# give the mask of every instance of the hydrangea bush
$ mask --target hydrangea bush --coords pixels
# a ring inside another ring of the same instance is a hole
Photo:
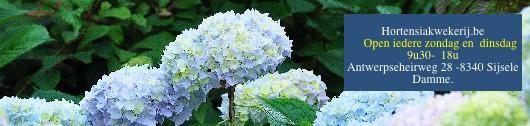
[[[203,98],[193,99],[186,89],[174,88],[169,84],[164,72],[157,68],[152,68],[146,65],[141,66],[125,67],[102,77],[92,88],[90,92],[86,92],[85,96],[80,103],[86,111],[89,121],[95,125],[153,125],[164,122],[164,118],[168,118],[175,122],[177,125],[181,124],[190,117],[193,108],[203,102]]]
[[[406,106],[423,104],[426,100],[434,95],[434,92],[430,91],[354,91],[345,91],[338,97],[333,99],[322,107],[320,109],[317,113],[317,117],[314,122],[314,126],[334,126],[338,125],[342,126],[349,125],[363,126],[366,125],[387,125],[388,122],[393,113],[399,108]]]
[[[295,98],[307,102],[308,104],[320,106],[329,99],[325,94],[326,87],[325,83],[321,81],[321,77],[313,74],[312,71],[301,69],[294,69],[282,74],[277,73],[267,74],[253,81],[240,85],[236,86],[235,99],[235,116],[237,125],[244,125],[250,118],[255,124],[260,125],[265,123],[265,112],[260,109],[264,106],[262,100],[259,98],[267,98],[271,99],[278,98]],[[222,95],[223,100],[220,109],[223,114],[221,117],[225,120],[228,120],[228,98],[227,94]]]
[[[89,125],[87,118],[82,107],[70,101],[61,100],[57,100],[49,102],[43,99],[33,98],[25,99],[21,99],[17,97],[3,97],[0,101],[0,111],[4,110],[0,114],[0,125],[4,126],[13,125],[59,125],[76,126],[80,126]]]

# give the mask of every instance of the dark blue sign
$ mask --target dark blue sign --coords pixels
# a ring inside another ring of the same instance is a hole
[[[344,22],[345,26],[344,45],[344,68],[345,90],[354,91],[416,91],[420,90],[427,91],[484,91],[488,90],[507,91],[521,91],[522,71],[521,14],[491,15],[409,15],[405,14],[397,15],[351,14],[345,15]]]

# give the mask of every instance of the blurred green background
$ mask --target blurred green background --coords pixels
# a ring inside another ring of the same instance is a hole
[[[163,48],[170,42],[174,41],[176,35],[185,29],[194,28],[205,18],[218,12],[225,12],[231,10],[240,13],[247,9],[253,8],[268,13],[276,20],[280,20],[281,25],[285,27],[288,35],[293,41],[293,56],[277,68],[280,73],[293,68],[302,68],[313,70],[317,75],[321,75],[328,88],[328,94],[331,98],[341,93],[343,89],[343,14],[350,14],[465,14],[496,13],[517,13],[524,7],[529,6],[530,0],[0,0],[0,96],[15,96],[24,97],[37,96],[50,99],[57,98],[64,98],[77,101],[104,75],[116,70],[127,64],[151,64],[158,67]],[[214,111],[212,106],[218,106],[222,90],[215,90],[210,94],[212,102],[207,104],[204,111]]]

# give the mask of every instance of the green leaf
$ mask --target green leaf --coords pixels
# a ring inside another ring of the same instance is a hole
[[[135,49],[148,49],[159,50],[163,50],[165,47],[167,45],[175,40],[175,36],[167,32],[162,32],[155,35],[152,35],[142,40],[132,47]]]
[[[263,2],[257,2],[252,4],[252,7],[258,10],[262,13],[269,13],[272,18],[276,20],[281,19],[290,15],[289,7],[286,4],[278,2],[269,1],[265,1]]]
[[[172,0],[158,0],[158,5],[159,3],[158,7],[163,8],[167,6],[171,1]]]
[[[124,39],[123,32],[120,26],[121,25],[114,25],[109,27],[108,35],[113,42],[113,44],[117,45],[121,45],[122,44]]]
[[[140,26],[147,26],[147,20],[141,15],[140,15],[135,14],[131,16],[131,18],[135,24],[139,25]]]
[[[302,68],[302,66],[292,61],[293,60],[289,58],[285,60],[282,64],[278,66],[277,70],[279,73],[283,73],[288,71],[292,69]]]
[[[92,62],[92,55],[94,52],[94,50],[89,50],[91,51],[86,51],[78,52],[73,55],[74,58],[84,63],[84,64],[88,64]]]
[[[128,19],[131,15],[131,14],[130,10],[126,7],[110,8],[111,7],[110,3],[106,2],[103,2],[101,5],[101,10],[100,8],[99,13],[98,15],[103,18],[107,17],[111,17],[123,20]]]
[[[318,109],[317,107],[309,105],[309,104],[301,100],[294,98],[277,98],[273,99],[261,98],[264,102],[265,106],[262,109],[265,111],[268,121],[272,125],[288,125],[286,124],[295,125],[311,125],[316,117],[316,112]]]
[[[179,0],[175,3],[175,7],[179,9],[186,9],[194,6],[197,5],[201,4],[201,1],[199,0]]]
[[[0,19],[12,16],[14,16],[23,14],[27,12],[27,10],[23,10],[19,9],[14,5],[12,4],[7,0],[0,0]]]
[[[46,90],[36,89],[31,96],[32,97],[46,99],[46,101],[51,101],[64,99],[68,101],[71,101],[77,104],[78,104],[81,99],[82,98],[76,97],[74,96],[69,94],[54,90]]]
[[[2,33],[0,33],[0,40],[3,40],[0,43],[0,68],[9,63],[13,60],[20,55],[25,53],[37,46],[47,41],[52,40],[49,35],[45,27],[38,25],[25,25],[21,26],[14,26],[11,28],[9,28]]]
[[[53,55],[51,56],[46,56],[42,57],[42,66],[40,70],[41,71],[46,71],[50,69],[56,65],[57,64],[63,61],[66,57],[61,55]]]
[[[136,56],[136,53],[125,50],[119,48],[115,48],[115,53],[116,53],[118,57],[121,62],[125,62],[132,58]]]
[[[135,12],[136,10],[136,14],[143,16],[147,14],[149,12],[150,8],[145,2],[142,2],[138,4],[138,7],[137,5]]]
[[[40,71],[34,74],[31,79],[39,89],[48,90],[50,90],[55,89],[55,88],[58,84],[60,82],[61,76],[59,71],[54,69],[51,69],[47,71]]]
[[[321,54],[317,57],[320,62],[328,69],[335,74],[341,76],[339,77],[344,77],[344,49],[333,49],[335,50],[330,50]]]
[[[292,13],[299,13],[310,12],[316,9],[316,6],[312,4],[314,3],[309,2],[306,0],[288,0],[286,1],[290,8]]]
[[[94,25],[96,26],[91,26],[87,28],[88,29],[84,32],[84,36],[83,39],[80,43],[78,47],[78,49],[83,48],[89,44],[93,41],[100,38],[105,36],[110,30],[110,28],[109,26],[101,25]]]
[[[122,66],[131,66],[140,65],[147,64],[152,66],[153,65],[152,60],[151,58],[146,56],[141,55],[136,57],[135,57],[131,59],[126,63]]]
[[[198,25],[195,22],[187,20],[176,20],[173,25],[175,26],[173,27],[175,31],[179,31],[179,32],[183,31],[187,29],[188,29],[192,28]]]
[[[379,13],[382,14],[401,14],[402,12],[400,7],[394,6],[378,6],[376,7]]]
[[[299,48],[301,49],[293,50],[293,54],[294,53],[299,56],[314,56],[319,54],[323,52],[324,50],[324,43],[322,42],[308,42],[310,43],[302,44],[300,45],[303,47]]]
[[[309,17],[307,24],[308,26],[312,27],[320,32],[327,38],[331,40],[335,40],[343,37],[338,34],[343,31],[344,21],[343,22],[344,15],[341,13],[334,13],[326,11],[326,12],[315,19],[310,19]]]
[[[218,122],[220,122],[223,120],[219,117],[221,114],[220,112],[215,110],[211,103],[212,102],[204,102],[206,103],[202,103],[199,108],[195,111],[194,111],[192,115],[193,119],[199,122],[199,124],[206,125],[214,125]]]
[[[79,36],[79,32],[82,26],[82,22],[80,17],[83,10],[79,9],[75,10],[76,11],[71,11],[63,9],[59,9],[58,13],[57,11],[57,16],[63,21],[71,25],[73,29],[73,32],[69,31],[65,32],[64,31],[62,35],[65,43],[68,44],[74,40]]]

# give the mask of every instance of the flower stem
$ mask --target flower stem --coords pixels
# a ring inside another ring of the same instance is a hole
[[[234,119],[235,115],[235,110],[234,106],[235,108],[234,100],[235,86],[231,86],[226,89],[228,89],[229,105],[229,119],[230,125],[233,125],[235,121]]]

